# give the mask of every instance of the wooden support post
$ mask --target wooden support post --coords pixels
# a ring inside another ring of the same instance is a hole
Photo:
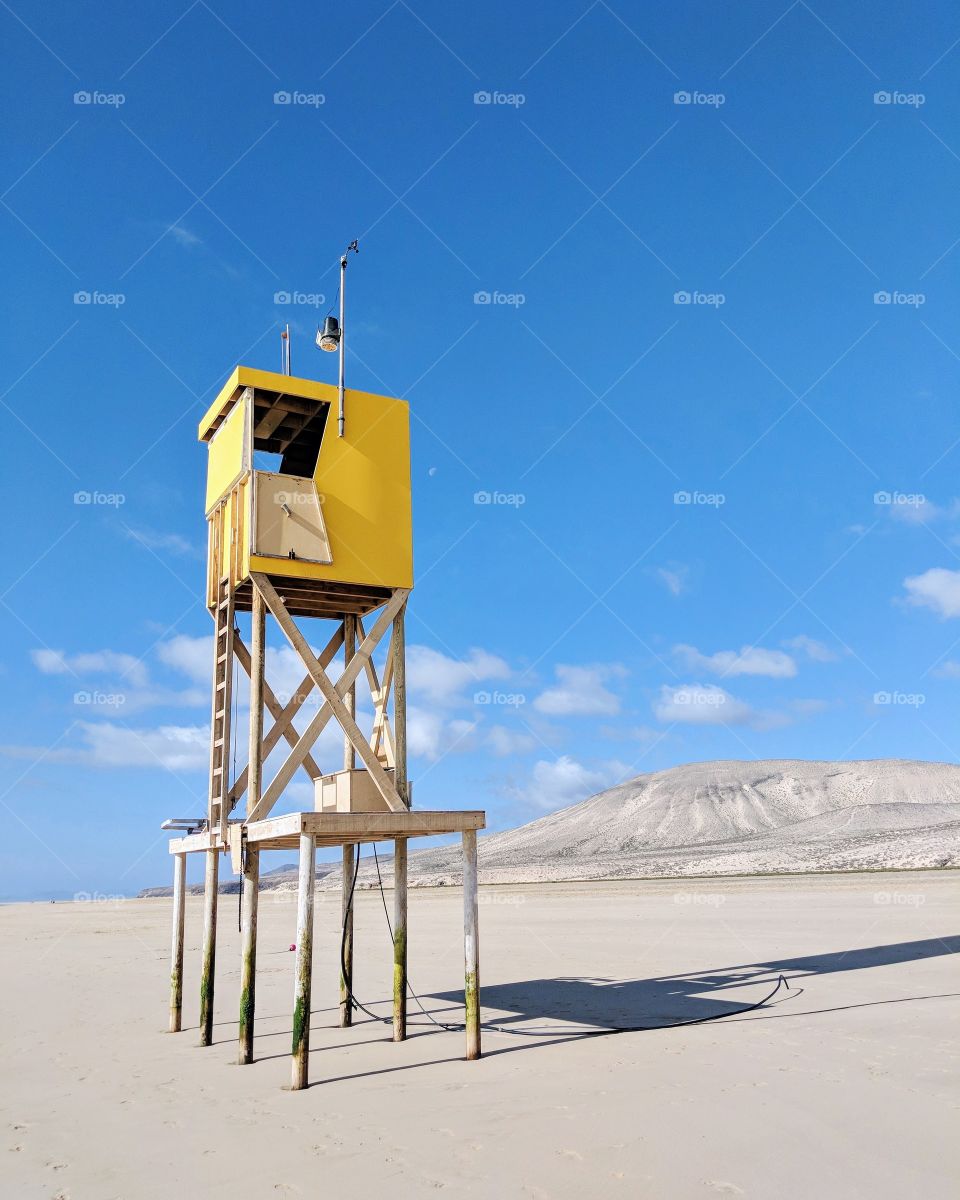
[[[293,1022],[292,1047],[291,1090],[299,1090],[308,1087],[308,1072],[311,1008],[312,954],[315,879],[315,838],[309,834],[301,834],[299,846],[299,862],[295,988],[295,1004]]]
[[[352,1002],[350,998],[353,974],[353,950],[354,922],[352,902],[353,896],[353,883],[355,868],[355,846],[345,843],[342,847],[342,961],[340,965],[340,1026],[345,1028],[352,1026]]]
[[[394,841],[394,918],[393,937],[394,941],[393,1010],[393,1038],[396,1043],[405,1040],[406,1034],[407,970],[407,838],[399,838]]]
[[[405,602],[394,618],[392,641],[394,708],[394,744],[395,788],[408,809],[410,805],[407,770],[406,686],[405,661]]]
[[[464,943],[465,963],[466,1053],[467,1060],[479,1059],[481,1052],[479,1005],[479,959],[477,837],[476,830],[462,833],[463,859]]]
[[[204,917],[200,1001],[200,1046],[212,1045],[215,969],[219,859],[220,849],[210,847],[206,852],[206,861],[204,895]]]
[[[173,907],[171,959],[169,1031],[178,1033],[181,1029],[185,912],[186,870],[186,853],[174,854]]]
[[[344,669],[348,668],[356,650],[356,617],[351,614],[346,614],[343,619],[344,645]],[[344,734],[344,770],[351,770],[356,768],[356,751],[349,737]],[[354,679],[344,698],[344,703],[351,716],[355,719],[356,715],[356,683]]]
[[[242,948],[238,1064],[245,1065],[253,1062],[255,1007],[256,962],[260,852],[258,848],[247,846],[244,850],[244,861],[242,883],[241,926]]]
[[[244,846],[241,917],[241,977],[238,1062],[242,1066],[253,1062],[259,882],[259,848]],[[260,798],[262,787],[262,758],[263,736],[266,607],[261,595],[253,588],[252,607],[252,631],[250,661],[250,695],[247,814],[253,811]]]
[[[345,844],[342,848],[342,891],[343,953],[340,968],[340,1026],[345,1028],[352,1025],[352,1004],[349,991],[352,986],[353,942],[354,927],[351,898],[354,869],[354,846]],[[357,618],[351,614],[345,614],[343,620],[344,669],[348,668],[356,650]],[[349,736],[344,735],[344,770],[352,770],[356,768],[357,755]],[[354,680],[344,698],[346,707],[352,717],[356,718],[356,684]]]

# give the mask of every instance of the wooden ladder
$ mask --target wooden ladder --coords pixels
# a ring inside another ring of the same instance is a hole
[[[228,572],[222,575],[221,541],[225,514],[222,508],[214,519],[213,547],[218,579],[213,614],[215,625],[213,679],[208,827],[211,834],[218,834],[225,843],[230,809],[229,750],[230,746],[232,689],[234,665],[234,558],[232,537]]]

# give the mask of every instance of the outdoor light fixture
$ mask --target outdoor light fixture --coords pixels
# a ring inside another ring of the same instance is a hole
[[[318,347],[327,352],[334,352],[339,348],[341,337],[341,331],[339,323],[336,317],[330,315],[325,318],[322,330],[318,329],[316,337],[316,343]]]

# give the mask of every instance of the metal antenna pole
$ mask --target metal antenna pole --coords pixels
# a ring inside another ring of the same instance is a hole
[[[339,346],[338,409],[338,437],[344,438],[345,415],[344,408],[345,374],[345,344],[344,321],[345,299],[345,279],[347,263],[347,255],[345,251],[340,261],[339,318],[340,329]]]
[[[345,279],[348,257],[351,250],[358,254],[358,240],[354,239],[348,246],[340,260],[339,319],[340,330],[339,345],[338,420],[338,435],[341,439],[344,435],[345,417],[344,409],[345,373],[345,332],[344,323],[345,301]]]

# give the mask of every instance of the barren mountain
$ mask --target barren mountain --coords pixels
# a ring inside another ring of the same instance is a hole
[[[726,874],[960,865],[960,765],[895,760],[828,762],[776,760],[695,763],[644,775],[514,830],[482,838],[480,845],[481,877],[487,882],[704,874]],[[458,868],[456,847],[411,854],[411,876],[418,882],[454,881]]]
[[[838,762],[773,760],[699,762],[641,776],[510,831],[482,836],[478,845],[481,882],[523,882],[652,876],[715,875],[960,866],[960,765],[902,760]],[[411,886],[452,885],[460,881],[460,849],[458,844],[412,852],[408,860]],[[291,865],[262,878],[264,888],[296,887],[296,867]],[[372,887],[376,878],[366,848],[358,885]],[[320,888],[339,886],[340,870],[325,866]]]

